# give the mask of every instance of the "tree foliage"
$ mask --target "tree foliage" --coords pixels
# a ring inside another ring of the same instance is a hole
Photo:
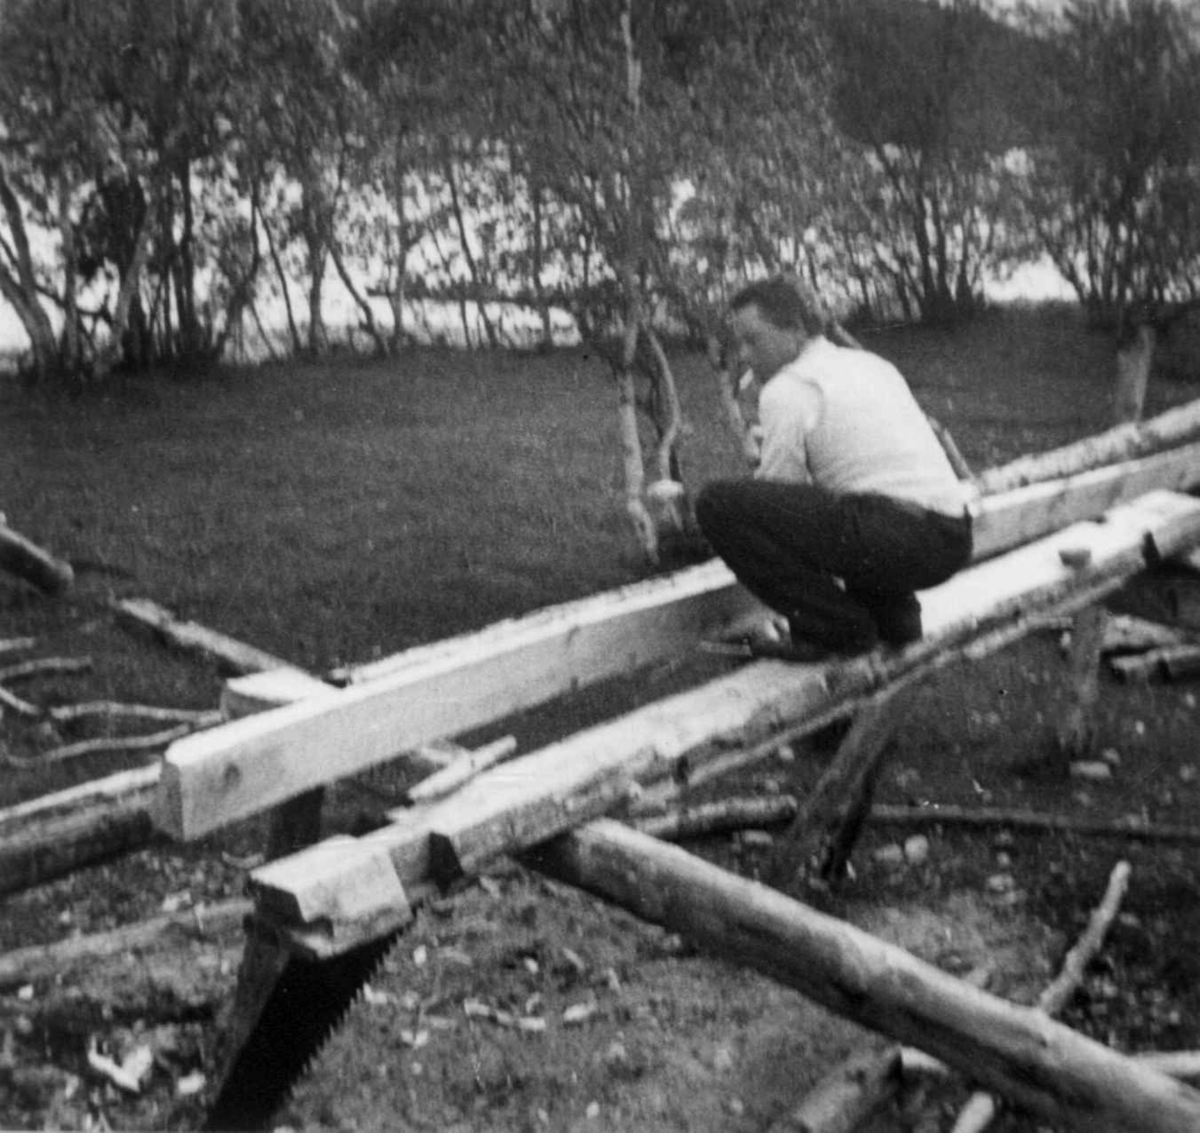
[[[1042,242],[1097,324],[1119,327],[1131,310],[1160,309],[1173,303],[1196,300],[1200,275],[1200,206],[1194,192],[1200,170],[1200,20],[1194,8],[1167,0],[1072,0],[1060,18],[1043,31],[1055,51],[1054,65],[1043,70],[1041,106],[1046,117],[1041,143],[1032,151],[1034,218]]]

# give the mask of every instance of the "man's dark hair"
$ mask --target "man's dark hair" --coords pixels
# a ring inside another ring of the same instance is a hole
[[[825,321],[815,297],[797,280],[782,276],[752,282],[737,292],[730,301],[730,309],[736,311],[755,305],[769,322],[784,330],[802,329],[807,335],[818,335],[825,331]]]

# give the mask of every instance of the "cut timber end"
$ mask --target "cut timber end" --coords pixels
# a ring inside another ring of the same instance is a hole
[[[310,878],[311,886],[306,892],[313,903],[297,900],[295,893],[276,884],[276,862],[255,869],[249,888],[260,908],[290,923],[310,923],[319,919],[345,921],[368,917],[384,909],[402,911],[409,909],[407,897],[393,867],[386,847],[373,845],[369,841],[342,836],[328,839],[285,859],[282,875],[289,878],[298,864]]]

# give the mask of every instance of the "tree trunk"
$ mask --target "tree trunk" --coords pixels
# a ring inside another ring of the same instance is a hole
[[[618,421],[621,439],[625,494],[625,506],[639,544],[648,562],[656,564],[659,558],[659,547],[656,525],[646,506],[644,498],[645,479],[643,457],[638,425],[634,366],[638,333],[637,299],[630,305],[634,308],[627,316],[621,363],[617,373]]]
[[[494,349],[499,345],[496,329],[486,312],[486,298],[484,294],[484,283],[479,265],[471,250],[462,209],[457,179],[452,156],[447,152],[444,158],[443,171],[450,193],[451,206],[458,234],[459,244],[477,296],[476,303],[478,315],[486,334],[489,346]]]
[[[133,256],[122,277],[114,310],[109,343],[99,354],[96,373],[98,378],[103,378],[110,372],[120,358],[125,332],[130,320],[130,315],[150,251],[154,214],[152,209],[147,208],[136,236]]]
[[[7,221],[16,259],[16,276],[12,274],[0,263],[0,295],[12,305],[30,340],[32,359],[28,380],[32,383],[42,379],[56,367],[59,361],[58,343],[50,320],[38,297],[36,271],[20,204],[0,166],[0,205]]]
[[[543,193],[543,186],[534,180],[529,188],[532,200],[533,260],[531,269],[532,285],[541,322],[541,349],[550,350],[553,345],[553,335],[550,306],[546,296],[542,275],[544,266],[545,252]]]
[[[77,256],[74,224],[71,215],[71,186],[65,173],[60,173],[58,180],[58,224],[62,250],[63,266],[63,362],[66,372],[77,378],[82,376],[83,361],[80,343],[77,285]]]
[[[387,340],[378,326],[369,302],[348,273],[336,241],[331,239],[329,245],[330,256],[340,279],[357,306],[362,316],[363,326],[374,343],[377,353],[382,357],[387,357],[390,351]]]
[[[1010,1004],[945,973],[906,952],[772,890],[609,820],[598,820],[524,856],[535,867],[588,890],[794,988],[834,1012],[934,1055],[1050,1122],[1087,1133],[1184,1133],[1200,1128],[1200,1094],[1052,1020],[1039,1010]]]
[[[291,300],[287,276],[271,228],[269,219],[264,217],[264,231],[267,241],[269,254],[276,273],[284,306],[293,352],[298,355],[302,352],[303,343],[295,318],[295,314]]]

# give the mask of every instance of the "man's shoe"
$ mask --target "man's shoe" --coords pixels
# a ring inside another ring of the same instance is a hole
[[[914,595],[908,595],[894,601],[871,607],[871,615],[877,626],[880,640],[887,644],[898,647],[910,644],[921,639],[923,634],[920,604]]]

